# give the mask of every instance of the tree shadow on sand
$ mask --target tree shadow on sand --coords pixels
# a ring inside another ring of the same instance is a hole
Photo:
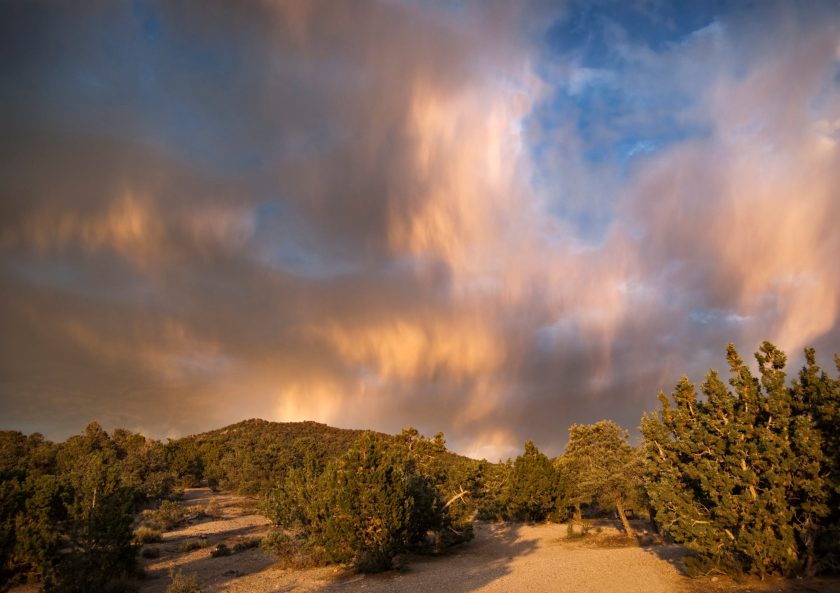
[[[751,593],[767,592],[780,593],[834,593],[840,590],[840,578],[832,576],[801,578],[767,577],[763,582],[757,577],[749,577],[744,581],[739,583],[722,573],[691,577],[687,572],[684,565],[684,558],[692,553],[688,548],[675,544],[641,545],[642,549],[666,561],[677,569],[681,575],[689,579],[689,590],[700,592]]]
[[[526,539],[521,536],[521,524],[495,524],[479,522],[475,525],[476,539],[461,545],[441,557],[412,556],[406,569],[371,575],[363,575],[341,570],[336,577],[332,569],[327,577],[323,569],[300,569],[289,575],[291,582],[285,585],[275,584],[271,593],[299,590],[299,581],[323,583],[315,590],[325,593],[363,589],[367,592],[394,593],[424,591],[451,593],[469,593],[510,573],[510,565],[514,558],[524,556],[534,551],[538,543],[536,539]],[[189,560],[173,557],[177,569],[185,574],[198,573],[204,592],[225,591],[232,580],[260,572],[275,564],[275,558],[258,549],[219,558],[211,558],[207,549],[198,552]],[[148,579],[141,589],[142,593],[163,593],[170,582],[168,564],[163,557],[154,570],[147,570]],[[214,536],[212,541],[219,541],[233,535],[242,535],[242,530],[233,530]]]
[[[260,549],[250,549],[237,553],[216,558],[211,556],[211,551],[216,544],[224,542],[230,549],[238,542],[246,542],[261,538],[265,530],[263,526],[246,526],[213,533],[204,538],[207,547],[196,551],[182,552],[179,546],[186,541],[203,539],[197,536],[181,535],[167,539],[157,546],[162,553],[161,557],[145,566],[145,578],[141,588],[142,593],[162,593],[170,583],[170,567],[186,575],[196,573],[202,582],[211,581],[215,584],[264,570],[275,563],[275,559]]]
[[[658,543],[652,544],[640,542],[640,547],[647,552],[656,556],[672,565],[678,571],[681,576],[689,576],[685,568],[683,560],[690,552],[687,548],[679,545],[666,543]]]

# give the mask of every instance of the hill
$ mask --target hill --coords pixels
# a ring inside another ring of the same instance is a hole
[[[169,441],[167,445],[170,466],[184,486],[193,486],[205,480],[211,487],[251,494],[262,491],[308,450],[327,461],[343,455],[361,435],[371,432],[386,442],[404,442],[410,447],[422,447],[428,464],[432,464],[443,480],[465,481],[467,473],[487,463],[477,461],[446,450],[442,434],[436,435],[435,439],[427,439],[411,428],[404,430],[399,436],[371,431],[338,428],[311,421],[295,422],[273,422],[260,419],[249,419],[229,426]]]

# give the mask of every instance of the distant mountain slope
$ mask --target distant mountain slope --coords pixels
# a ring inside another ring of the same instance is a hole
[[[213,487],[236,490],[242,493],[256,493],[264,489],[298,461],[305,451],[316,451],[319,456],[328,460],[336,458],[347,452],[358,438],[366,432],[373,432],[386,442],[413,441],[425,448],[427,458],[440,471],[447,475],[460,475],[479,462],[446,450],[442,444],[436,445],[415,431],[394,435],[371,431],[337,428],[311,421],[297,422],[272,422],[259,419],[250,419],[225,427],[171,441],[168,445],[171,466],[184,484],[193,484],[205,480]]]
[[[193,440],[198,444],[207,443],[222,443],[232,447],[250,445],[254,447],[268,443],[291,447],[299,438],[314,438],[323,446],[330,457],[336,457],[344,454],[358,438],[367,431],[356,429],[343,429],[312,421],[292,422],[273,422],[255,418],[185,438]],[[391,435],[375,433],[385,439],[393,439]]]

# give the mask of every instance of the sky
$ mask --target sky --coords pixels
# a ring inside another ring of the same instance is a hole
[[[65,439],[96,418],[105,428],[124,427],[156,438],[179,437],[254,417],[396,432],[411,425],[428,435],[444,431],[450,449],[495,461],[518,453],[527,438],[550,454],[560,454],[571,424],[610,419],[631,430],[685,374],[698,383],[710,368],[725,370],[725,345],[732,341],[746,359],[767,339],[787,351],[794,374],[808,345],[827,369],[840,346],[840,5],[834,2],[706,1],[431,2],[427,1],[52,2],[12,0],[0,4],[0,427]]]

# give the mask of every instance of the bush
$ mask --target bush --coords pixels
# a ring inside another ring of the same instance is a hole
[[[122,577],[133,574],[136,564],[137,549],[133,543],[132,518],[134,492],[123,486],[116,475],[114,462],[102,456],[90,456],[84,482],[79,485],[74,498],[68,506],[68,518],[65,524],[68,544],[57,559],[55,583],[45,585],[45,590],[63,593],[86,593],[92,591],[108,591],[108,584]]]
[[[509,479],[509,484],[507,500],[507,511],[509,516],[516,520],[543,521],[557,508],[558,488],[558,474],[551,461],[530,441],[526,441],[524,453],[515,460]]]
[[[159,530],[146,526],[142,526],[133,532],[135,541],[142,544],[157,543],[162,541],[162,534]]]
[[[211,556],[215,558],[218,557],[228,556],[232,553],[230,549],[227,545],[223,543],[219,543],[211,552]]]
[[[201,590],[196,573],[186,576],[181,572],[171,572],[170,576],[172,580],[168,588],[166,589],[166,593],[201,593]]]
[[[286,556],[293,550],[298,548],[293,539],[282,530],[272,530],[261,542],[261,547],[267,552],[282,557]]]
[[[395,444],[384,441],[373,433],[365,433],[343,457],[328,464],[320,463],[318,455],[302,450],[299,464],[292,467],[267,498],[266,510],[276,523],[286,528],[300,530],[304,544],[298,547],[283,534],[272,535],[265,547],[275,549],[280,556],[297,559],[305,555],[315,562],[350,564],[360,572],[375,572],[397,568],[401,565],[406,552],[437,553],[454,544],[472,539],[472,517],[460,503],[466,491],[452,499],[453,505],[447,507],[436,485],[443,474],[435,469],[432,457],[419,454],[417,450],[432,448],[425,440],[413,433]]]
[[[293,568],[302,568],[315,566],[323,563],[322,558],[313,550],[307,548],[307,542],[305,536],[294,537],[281,530],[272,530],[260,543],[261,549],[278,557],[278,561],[285,566]]]
[[[204,514],[209,517],[221,517],[221,510],[217,501],[215,499],[210,501],[204,509]]]
[[[178,503],[170,500],[164,500],[159,507],[153,514],[153,521],[157,527],[165,531],[170,530],[182,524],[187,513],[187,509]]]
[[[443,524],[442,504],[435,488],[416,472],[415,466],[406,450],[396,447],[386,447],[375,435],[369,434],[360,438],[352,449],[337,463],[332,464],[324,475],[321,490],[324,494],[320,501],[321,511],[313,514],[311,518],[310,544],[323,549],[328,560],[333,562],[350,563],[360,572],[375,572],[394,568],[394,559],[410,549],[428,546],[427,534],[431,531],[439,532]]]
[[[256,548],[260,546],[260,540],[253,540],[241,541],[236,543],[233,548],[233,553],[239,553],[251,549]]]
[[[182,552],[188,552],[200,549],[206,548],[208,545],[205,539],[190,539],[182,542],[178,549]]]

